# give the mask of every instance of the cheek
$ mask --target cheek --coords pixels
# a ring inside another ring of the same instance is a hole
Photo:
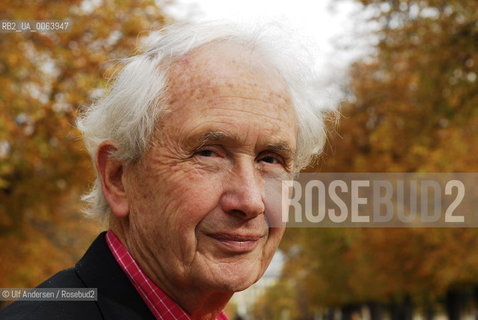
[[[269,247],[268,249],[272,250],[274,253],[277,248],[284,233],[285,229],[285,228],[281,227],[283,228],[270,228],[269,230],[269,234],[267,246]]]
[[[143,177],[144,184],[132,202],[136,207],[134,211],[140,212],[144,219],[143,224],[152,224],[164,230],[169,230],[173,232],[185,232],[195,228],[200,221],[218,205],[218,200],[222,191],[222,185],[220,177],[212,175],[212,176],[193,169],[186,170],[178,167],[166,170],[156,170],[159,174]]]
[[[261,252],[262,258],[261,256],[262,272],[266,270],[270,263],[273,257],[273,256],[277,249],[284,233],[285,229],[283,228],[271,228],[269,231],[269,235],[267,241],[264,246],[262,253]]]

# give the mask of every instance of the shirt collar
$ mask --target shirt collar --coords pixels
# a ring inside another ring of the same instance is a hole
[[[187,320],[191,319],[187,313],[168,296],[143,272],[124,246],[111,229],[106,234],[106,241],[108,246],[116,260],[131,282],[156,319],[161,320]],[[216,318],[216,320],[229,320],[225,313],[221,312]]]

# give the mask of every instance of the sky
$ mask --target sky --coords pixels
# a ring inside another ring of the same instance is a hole
[[[167,9],[168,13],[181,20],[192,20],[196,21],[207,20],[227,20],[236,22],[247,23],[258,21],[278,21],[297,31],[299,36],[313,46],[313,50],[320,59],[334,50],[332,43],[333,39],[345,34],[354,27],[350,16],[359,8],[353,1],[307,0],[246,0],[236,1],[214,0],[176,0]]]
[[[360,22],[363,16],[359,15],[361,7],[357,2],[350,0],[245,0],[238,1],[215,0],[173,0],[170,5],[166,6],[166,12],[177,19],[187,21],[205,21],[218,20],[243,24],[253,24],[257,22],[278,22],[290,29],[309,50],[316,62],[315,67],[320,85],[324,92],[323,99],[324,108],[335,108],[342,96],[341,88],[347,79],[346,74],[348,65],[366,52],[367,46],[362,43],[358,46],[357,34],[366,34],[366,29],[359,30],[359,26],[365,26]]]

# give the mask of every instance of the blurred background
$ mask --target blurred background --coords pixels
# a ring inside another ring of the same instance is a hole
[[[0,19],[34,20],[49,19],[69,19],[73,26],[67,33],[0,33],[0,287],[33,287],[61,269],[72,266],[104,226],[81,215],[80,195],[90,188],[94,172],[73,122],[78,112],[103,94],[107,79],[117,68],[116,59],[135,54],[138,43],[148,32],[175,21],[231,19],[244,23],[259,19],[280,21],[294,29],[316,58],[317,85],[322,91],[324,109],[337,108],[342,115],[339,126],[331,120],[327,147],[320,161],[307,171],[334,172],[477,172],[478,161],[478,0],[344,0],[288,1],[136,0],[114,1],[109,0],[23,1],[4,0],[0,4]],[[280,249],[263,280],[234,297],[227,310],[232,319],[354,319],[448,319],[453,320],[478,319],[478,229],[318,229],[288,229]]]

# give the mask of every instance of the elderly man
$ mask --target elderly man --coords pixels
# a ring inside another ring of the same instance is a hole
[[[40,287],[98,288],[98,300],[94,302],[16,302],[4,310],[0,315],[7,319],[228,319],[222,311],[234,292],[246,289],[261,277],[268,265],[283,235],[284,227],[270,222],[274,204],[266,196],[266,180],[283,176],[304,167],[321,149],[324,139],[322,117],[315,107],[316,100],[303,61],[296,59],[293,47],[280,47],[281,42],[264,33],[249,33],[233,27],[206,24],[171,26],[152,38],[150,48],[143,54],[130,58],[115,80],[109,93],[86,112],[77,122],[97,170],[96,186],[86,198],[92,203],[90,211],[108,220],[109,230],[98,237],[74,268],[62,271],[43,283]]]

